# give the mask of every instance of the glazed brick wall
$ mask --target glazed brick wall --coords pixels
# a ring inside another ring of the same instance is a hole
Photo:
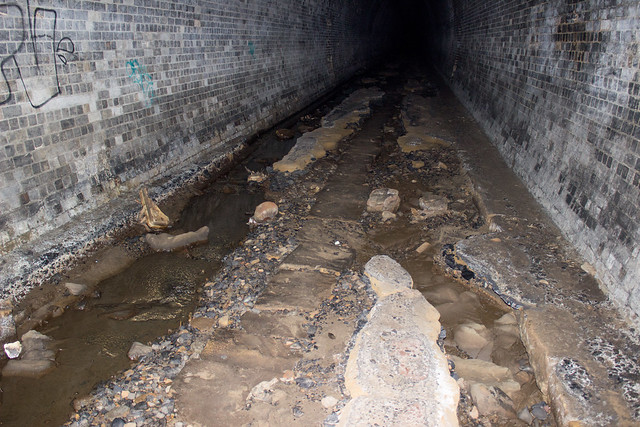
[[[135,0],[90,1],[69,0],[59,1],[20,0],[0,5],[0,250],[6,252],[70,221],[75,215],[102,206],[110,199],[174,172],[195,159],[205,159],[214,149],[234,144],[290,115],[370,63],[383,46],[385,15],[383,2],[358,0],[347,3],[336,0],[257,0],[175,1]]]
[[[640,53],[640,5],[637,1],[607,0],[522,1],[506,0],[453,0],[450,18],[442,26],[443,33],[451,36],[442,38],[440,51],[444,54],[441,69],[458,95],[479,120],[502,154],[569,239],[596,269],[598,277],[607,288],[612,299],[628,310],[632,318],[640,315],[639,210],[640,204]]]

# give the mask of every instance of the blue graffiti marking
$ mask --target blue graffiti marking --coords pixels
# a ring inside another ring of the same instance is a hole
[[[130,68],[130,76],[134,82],[138,84],[146,98],[146,105],[150,107],[153,103],[155,98],[155,85],[153,80],[150,74],[146,71],[146,67],[140,65],[138,60],[130,60],[126,63]]]

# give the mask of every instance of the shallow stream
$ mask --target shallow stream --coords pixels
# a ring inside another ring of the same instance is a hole
[[[99,283],[92,291],[91,296],[82,299],[59,316],[46,321],[38,331],[52,338],[51,347],[57,352],[55,369],[40,378],[14,377],[3,377],[0,381],[3,399],[0,409],[0,425],[16,426],[60,425],[67,421],[74,399],[87,394],[100,382],[131,365],[127,354],[134,340],[146,344],[187,321],[197,302],[197,297],[204,283],[215,275],[221,264],[221,259],[241,241],[248,231],[247,222],[255,207],[264,200],[262,188],[259,184],[247,182],[248,170],[256,171],[261,170],[286,154],[296,140],[279,141],[270,131],[252,145],[255,149],[244,161],[204,190],[203,194],[192,198],[168,232],[172,234],[196,230],[205,225],[209,227],[209,243],[202,245],[166,253],[148,253],[135,261],[123,271]],[[133,237],[133,245],[139,244],[136,240],[144,237]]]

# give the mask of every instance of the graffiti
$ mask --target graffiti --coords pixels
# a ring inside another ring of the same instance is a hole
[[[69,61],[76,58],[74,42],[68,37],[59,38],[56,32],[58,15],[55,9],[39,7],[32,8],[31,1],[27,0],[26,5],[27,12],[25,17],[24,9],[17,3],[0,3],[0,24],[9,40],[4,40],[9,49],[6,56],[2,57],[0,64],[3,79],[0,79],[0,106],[12,100],[13,94],[10,81],[15,80],[20,82],[30,104],[35,108],[40,108],[61,93],[59,78],[59,67],[67,65]]]
[[[146,67],[140,65],[137,60],[131,60],[126,63],[130,68],[130,76],[140,87],[142,91],[146,98],[146,105],[150,107],[153,103],[155,98],[155,89],[153,80],[149,73],[146,71]]]

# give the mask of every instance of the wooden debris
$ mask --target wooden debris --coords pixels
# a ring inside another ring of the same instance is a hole
[[[147,189],[143,187],[140,190],[140,203],[142,204],[142,208],[138,215],[138,220],[148,231],[164,229],[168,227],[170,223],[169,219],[159,208],[153,200],[149,197]]]

